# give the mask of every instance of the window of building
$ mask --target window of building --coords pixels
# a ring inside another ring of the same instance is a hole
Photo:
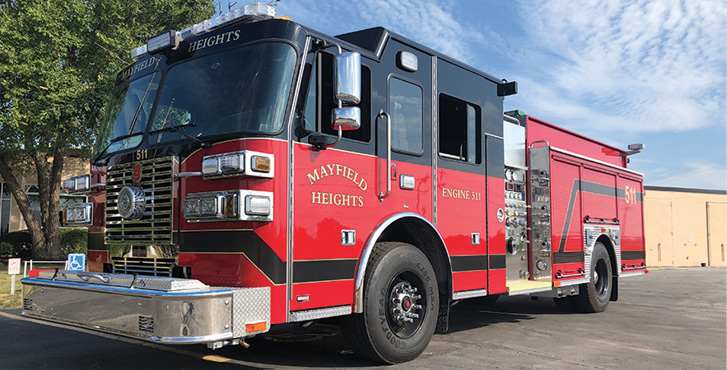
[[[305,119],[304,126],[307,130],[337,136],[337,130],[332,129],[332,110],[338,106],[334,98],[334,91],[335,57],[331,54],[322,52],[317,54],[313,65],[304,115]],[[361,111],[361,127],[357,130],[343,131],[342,137],[346,139],[369,142],[371,137],[370,94],[370,69],[362,65],[361,72],[361,101],[358,105]]]
[[[422,88],[416,85],[397,78],[391,78],[389,84],[389,112],[391,116],[391,144],[393,149],[414,154],[421,154],[423,150],[423,95]]]
[[[439,124],[438,128],[439,136],[439,153],[441,157],[465,162],[475,164],[481,163],[481,128],[479,110],[477,106],[444,94],[440,94],[439,101]]]

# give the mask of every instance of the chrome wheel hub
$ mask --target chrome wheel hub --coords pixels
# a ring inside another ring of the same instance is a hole
[[[414,319],[418,319],[420,316],[418,312],[422,310],[422,305],[416,303],[421,299],[421,295],[415,293],[419,290],[415,287],[412,287],[408,282],[404,281],[405,282],[399,282],[391,291],[392,317],[398,324],[413,323]]]

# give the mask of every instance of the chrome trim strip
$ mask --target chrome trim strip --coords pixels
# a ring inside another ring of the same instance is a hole
[[[106,286],[91,284],[76,283],[64,281],[57,281],[33,278],[21,278],[22,284],[31,286],[48,286],[54,288],[65,288],[77,290],[82,290],[98,292],[110,292],[128,295],[146,297],[153,296],[168,297],[191,296],[214,296],[231,294],[232,290],[227,289],[213,290],[215,289],[196,291],[191,291],[169,292],[153,290],[133,288],[125,288],[113,286]]]
[[[631,277],[645,275],[648,273],[648,270],[644,269],[644,270],[637,271],[621,272],[618,277],[620,278],[623,277]]]
[[[453,295],[452,299],[457,300],[484,296],[488,295],[486,289],[474,289],[476,290],[471,290],[456,292],[453,293]]]
[[[432,184],[433,188],[432,194],[433,200],[433,225],[436,227],[438,223],[437,220],[438,182],[437,171],[438,173],[437,160],[437,154],[438,152],[437,147],[438,143],[437,138],[438,138],[437,123],[437,95],[438,91],[437,80],[437,59],[436,55],[431,57],[432,68],[431,72],[432,74],[431,78],[432,88],[431,114],[432,136],[432,166],[433,180]]]
[[[190,337],[159,337],[153,336],[145,339],[155,342],[165,343],[172,344],[187,344],[204,343],[217,341],[222,340],[232,339],[233,335],[230,333],[223,333],[225,334],[210,335],[206,336]]]
[[[288,163],[289,167],[287,173],[287,216],[288,214],[287,237],[286,278],[286,321],[291,321],[290,306],[290,302],[292,298],[293,248],[293,240],[294,210],[293,206],[294,196],[294,142],[293,138],[294,126],[294,114],[298,100],[302,83],[304,69],[312,37],[308,36],[305,43],[302,54],[294,93],[292,102],[293,102],[288,120],[288,126],[287,139],[288,143],[287,148]]]
[[[495,135],[489,133],[485,133],[485,136],[487,136],[500,139],[503,140],[504,140],[504,137]]]
[[[410,212],[396,214],[391,216],[381,223],[370,235],[365,247],[360,258],[356,273],[354,303],[354,313],[363,313],[363,287],[366,268],[374,246],[381,235],[391,224],[400,219],[411,217],[424,221],[435,231],[442,245],[446,245],[438,231],[429,220],[418,214]],[[451,270],[451,264],[448,251],[444,248],[447,255],[447,261]]]
[[[329,307],[325,308],[290,312],[291,322],[297,322],[314,320],[323,318],[347,315],[352,313],[351,305],[345,305],[343,306]]]
[[[564,154],[570,155],[575,157],[593,162],[609,167],[620,170],[643,177],[644,174],[633,170],[608,163],[592,158],[575,153],[559,148],[551,146],[550,148],[555,151]]]

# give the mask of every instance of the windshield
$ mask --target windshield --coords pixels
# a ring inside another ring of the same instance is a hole
[[[151,143],[183,139],[182,133],[168,130],[176,128],[188,135],[198,137],[237,132],[255,132],[274,133],[282,128],[296,60],[296,53],[292,46],[282,43],[259,43],[206,56],[177,65],[168,72],[159,99],[155,114],[151,122]]]
[[[148,120],[159,83],[160,74],[156,72],[131,82],[116,87],[112,92],[109,100],[105,106],[101,128],[95,147],[95,156],[108,152],[113,152],[137,146],[140,142],[145,131]]]

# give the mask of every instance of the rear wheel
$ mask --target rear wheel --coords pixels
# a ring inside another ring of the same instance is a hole
[[[576,297],[576,301],[581,311],[592,313],[604,311],[607,307],[610,299],[612,287],[612,270],[610,258],[605,246],[601,243],[597,242],[592,253],[591,266],[591,282],[580,285],[580,293]]]
[[[417,248],[409,244],[394,242],[384,242],[375,246],[365,277],[363,313],[350,315],[342,319],[342,330],[357,355],[373,360],[392,364],[412,360],[424,351],[432,336],[435,328],[438,314],[438,289],[435,273],[426,256]]]

